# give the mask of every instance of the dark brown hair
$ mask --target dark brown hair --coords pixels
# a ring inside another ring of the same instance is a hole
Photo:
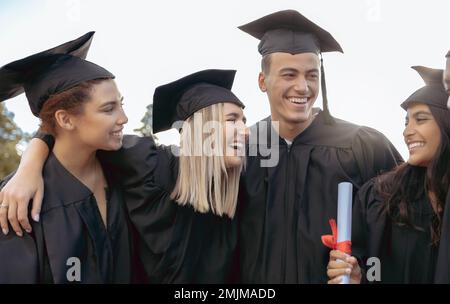
[[[54,136],[56,135],[56,124],[55,113],[59,110],[64,110],[73,115],[78,115],[82,114],[84,109],[83,105],[90,100],[93,87],[98,84],[107,79],[96,79],[83,82],[74,87],[60,93],[52,95],[49,98],[44,104],[39,114],[39,117],[41,121],[40,130]]]

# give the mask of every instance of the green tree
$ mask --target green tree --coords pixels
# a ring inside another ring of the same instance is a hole
[[[0,179],[2,178],[17,168],[20,160],[20,155],[18,154],[17,147],[18,144],[29,139],[29,135],[23,132],[13,121],[14,117],[13,113],[7,110],[3,103],[0,103]]]
[[[143,136],[149,136],[153,135],[153,131],[152,127],[153,121],[153,105],[151,104],[147,106],[147,111],[142,119],[141,118],[142,127],[134,130],[136,132]]]

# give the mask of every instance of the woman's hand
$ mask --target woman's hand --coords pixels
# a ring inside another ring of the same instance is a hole
[[[350,284],[360,284],[362,275],[361,270],[358,263],[356,258],[348,255],[340,251],[336,250],[332,250],[330,253],[330,259],[327,268],[327,274],[329,278],[328,284],[339,284],[342,280],[343,275],[350,275]]]
[[[42,203],[44,188],[41,172],[34,173],[30,172],[17,171],[17,172],[13,177],[0,192],[0,200],[3,206],[8,206],[8,207],[0,208],[0,223],[2,231],[5,235],[9,233],[8,220],[12,228],[19,237],[23,235],[22,229],[29,233],[33,230],[32,229],[28,219],[28,208],[30,200],[33,200],[33,207],[31,213],[31,217],[37,222],[39,221],[40,207]]]
[[[42,169],[49,152],[47,145],[42,140],[35,138],[30,143],[23,155],[18,169],[16,173],[0,191],[0,224],[2,231],[5,235],[9,233],[8,222],[19,237],[23,235],[22,229],[30,233],[32,229],[28,219],[28,208],[30,200],[34,200],[31,212],[31,217],[38,223],[40,214],[44,190],[44,184],[42,176]]]

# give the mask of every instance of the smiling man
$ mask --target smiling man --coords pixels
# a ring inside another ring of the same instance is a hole
[[[251,134],[268,133],[261,136],[269,142],[273,130],[264,131],[263,124],[273,125],[278,138],[271,147],[271,152],[279,154],[279,162],[273,167],[263,167],[261,162],[268,156],[261,153],[255,156],[249,155],[241,196],[240,255],[241,281],[245,283],[327,283],[326,269],[329,251],[321,242],[321,236],[330,233],[329,218],[337,218],[337,191],[339,182],[350,181],[356,190],[364,183],[381,172],[392,168],[402,160],[395,148],[382,134],[371,128],[359,126],[332,117],[328,108],[322,57],[323,52],[342,51],[338,42],[327,32],[296,11],[288,10],[268,15],[238,28],[260,40],[258,49],[262,57],[262,69],[259,75],[259,86],[262,92],[266,93],[270,104],[271,116],[257,123]],[[323,111],[313,107],[322,86]],[[256,145],[260,152],[265,143],[259,141]],[[363,101],[357,106],[363,107]]]

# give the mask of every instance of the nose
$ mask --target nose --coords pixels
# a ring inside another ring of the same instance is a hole
[[[128,118],[123,109],[122,107],[120,110],[120,111],[118,119],[117,124],[122,125],[126,124],[128,122]]]
[[[244,137],[245,142],[247,142],[250,135],[250,130],[246,125],[244,122],[239,122],[238,127],[237,125],[236,131],[237,135],[241,137]]]
[[[303,76],[299,76],[295,84],[294,89],[301,94],[304,94],[308,92],[309,90],[308,84],[305,77]]]
[[[250,130],[245,124],[244,126],[242,135],[244,138],[245,142],[248,142],[250,134]]]
[[[410,124],[412,123],[408,123],[405,127],[404,132],[403,130],[403,134],[405,141],[407,138],[408,137],[414,135],[415,131],[412,125]]]

